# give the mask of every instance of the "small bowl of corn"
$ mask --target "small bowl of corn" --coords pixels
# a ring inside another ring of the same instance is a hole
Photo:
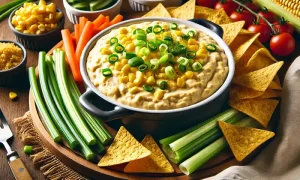
[[[26,2],[21,8],[17,9],[10,14],[9,20],[9,26],[15,35],[18,42],[25,46],[25,48],[33,50],[43,50],[45,51],[50,49],[61,40],[61,31],[64,27],[64,16],[62,11],[58,9],[54,3],[47,3],[43,0],[41,0],[37,3],[31,2]]]

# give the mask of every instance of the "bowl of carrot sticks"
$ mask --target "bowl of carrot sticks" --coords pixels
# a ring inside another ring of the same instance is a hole
[[[77,8],[72,6],[68,1],[69,0],[63,0],[63,4],[65,8],[67,17],[68,17],[70,21],[74,24],[78,24],[79,22],[79,17],[83,17],[83,16],[89,19],[89,20],[93,20],[95,19],[101,14],[105,16],[109,16],[110,20],[111,19],[120,13],[121,3],[122,5],[122,0],[117,0],[112,3],[108,6],[107,6],[103,9],[98,10],[84,9]]]

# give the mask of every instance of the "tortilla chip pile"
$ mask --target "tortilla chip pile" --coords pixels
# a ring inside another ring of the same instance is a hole
[[[123,126],[121,126],[113,142],[108,149],[106,153],[102,158],[98,164],[98,166],[103,167],[118,165],[124,163],[128,163],[123,171],[133,173],[173,173],[174,169],[164,155],[154,140],[150,135],[145,136],[145,137],[140,144]]]

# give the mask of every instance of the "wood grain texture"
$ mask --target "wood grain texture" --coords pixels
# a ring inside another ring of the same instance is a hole
[[[16,87],[0,87],[0,107],[5,115],[12,130],[14,134],[16,134],[15,129],[12,123],[12,119],[19,117],[29,110],[28,100],[29,84],[26,76],[25,78],[16,79]],[[13,149],[18,152],[19,156],[23,161],[27,168],[33,179],[38,180],[45,179],[39,170],[39,169],[35,167],[29,157],[23,153],[23,145],[19,139],[16,137],[8,141]],[[1,179],[8,180],[13,180],[14,178],[9,167],[6,157],[6,152],[3,146],[0,144],[0,165]],[[275,57],[279,60],[284,60],[285,64],[279,73],[281,81],[283,80],[285,73],[287,69],[291,63],[296,57],[300,55],[300,39],[298,34],[296,40],[297,46],[295,51],[292,55],[283,58],[279,57]],[[0,22],[0,40],[16,40],[14,36],[7,23],[7,19]],[[37,61],[38,53],[33,51],[27,50],[28,58],[27,66],[37,66]],[[128,0],[123,0],[122,9],[123,15],[129,15],[129,17],[136,17],[136,15],[130,15],[132,11],[129,6]],[[8,96],[8,95],[11,90],[17,93],[19,97],[16,101],[11,101]],[[62,0],[51,0],[56,3],[59,8],[64,11]],[[73,27],[67,18],[65,18],[65,28],[69,28],[72,32]],[[11,0],[0,0],[0,5],[5,4]],[[233,163],[230,160],[228,163],[229,164]]]
[[[32,180],[32,178],[29,173],[26,167],[20,158],[18,158],[14,160],[9,163],[9,164],[14,175],[16,179],[17,180]]]

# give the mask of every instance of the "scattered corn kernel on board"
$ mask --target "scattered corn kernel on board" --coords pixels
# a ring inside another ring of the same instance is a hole
[[[189,1],[194,3],[188,3],[176,8],[165,8],[160,4],[142,17],[175,17],[181,19],[203,18],[211,21],[221,26],[224,32],[223,38],[232,51],[234,58],[236,67],[234,79],[230,88],[228,105],[256,120],[263,128],[272,127],[271,117],[278,104],[282,88],[277,73],[282,66],[284,62],[274,58],[270,53],[268,49],[261,44],[258,40],[258,34],[242,29],[244,24],[242,21],[232,22],[226,14],[224,10],[213,10],[205,7],[195,6],[194,1]],[[40,120],[38,112],[35,106],[34,99],[30,92],[30,110],[33,118],[33,122],[42,140],[46,145],[61,161],[87,176],[92,177],[98,177],[101,175],[126,179],[185,179],[188,177],[179,170],[178,166],[173,163],[169,164],[162,154],[157,145],[152,137],[148,135],[139,143],[122,125],[120,129],[114,129],[106,125],[110,133],[115,136],[114,144],[107,148],[107,154],[98,162],[94,163],[87,161],[81,157],[79,153],[71,150],[67,147],[53,142]],[[208,162],[201,168],[189,177],[199,179],[211,176],[221,171],[230,166],[240,164],[235,159],[229,148]],[[240,139],[230,137],[236,132],[247,133],[261,133],[269,135],[267,140],[275,135],[273,132],[262,130],[233,127],[225,123],[220,123],[221,128],[230,147],[234,149],[234,141],[239,141]],[[150,164],[154,161],[159,161],[164,169],[155,168]],[[126,152],[124,156],[114,158],[114,154],[116,154],[122,146],[122,152]],[[52,51],[57,48],[63,48],[63,43],[59,42],[48,54],[52,54]],[[140,174],[138,172],[146,172],[150,169],[157,173],[152,174],[148,173]],[[137,161],[137,159],[149,158],[145,161]],[[96,163],[100,166],[104,166],[107,168],[98,167]],[[135,148],[140,150],[134,153]],[[143,169],[145,167],[149,168],[147,170]],[[254,151],[254,148],[248,151]]]

